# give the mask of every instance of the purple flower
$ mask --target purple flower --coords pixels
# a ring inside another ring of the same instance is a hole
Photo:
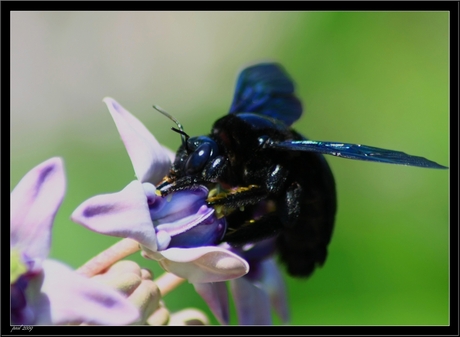
[[[226,231],[226,223],[224,218],[218,219],[213,208],[207,206],[206,201],[208,190],[204,187],[176,192],[165,198],[158,195],[155,186],[169,171],[174,153],[160,145],[155,138],[142,123],[111,98],[104,98],[113,118],[132,162],[137,179],[129,184],[120,192],[92,197],[80,205],[72,214],[72,220],[98,233],[133,239],[140,243],[144,256],[157,261],[166,270],[193,283],[200,282],[218,282],[240,277],[248,272],[248,264],[243,258],[225,248],[216,246]]]
[[[226,222],[224,218],[217,219],[214,210],[206,205],[206,199],[209,191],[203,186],[191,190],[175,192],[166,198],[159,197],[149,184],[144,184],[144,191],[146,195],[149,207],[150,216],[156,233],[159,251],[174,247],[187,248],[215,245],[220,242],[226,229]]]
[[[129,324],[138,319],[139,313],[135,306],[115,290],[101,285],[76,273],[62,263],[47,259],[51,241],[51,231],[55,215],[63,199],[65,191],[65,178],[62,160],[58,158],[51,158],[29,171],[11,193],[11,235],[10,239],[11,257],[11,271],[10,275],[11,293],[11,323],[15,325],[72,324],[86,323],[91,324]]]
[[[283,323],[288,323],[289,317],[285,288],[282,276],[272,256],[275,249],[275,242],[276,238],[269,238],[252,245],[246,245],[238,249],[227,246],[229,249],[234,251],[247,260],[250,266],[249,273],[238,279],[230,280],[230,289],[232,293],[237,312],[239,324],[244,325],[267,325],[272,324],[271,308],[273,308]],[[221,324],[228,324],[229,320],[228,299],[228,290],[225,282],[217,282],[210,284],[198,283],[193,285],[196,290],[208,304],[210,308]]]

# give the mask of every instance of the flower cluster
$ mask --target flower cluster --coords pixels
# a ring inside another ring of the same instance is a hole
[[[208,188],[199,186],[162,197],[155,187],[169,171],[175,154],[161,145],[142,123],[113,99],[106,97],[105,102],[114,120],[132,163],[137,178],[119,192],[95,196],[85,201],[72,213],[71,220],[97,233],[119,237],[136,244],[130,253],[140,248],[144,257],[157,261],[164,270],[175,275],[178,280],[187,279],[207,303],[220,323],[229,324],[229,296],[227,280],[236,306],[240,324],[271,324],[271,306],[285,323],[288,315],[283,281],[273,258],[274,238],[237,248],[221,242],[227,228],[226,219],[217,215],[215,209],[207,205]],[[53,158],[36,167],[24,177],[11,195],[11,252],[12,259],[11,282],[12,324],[153,324],[182,324],[195,320],[207,324],[207,319],[201,313],[190,309],[176,315],[168,315],[161,298],[168,290],[161,289],[160,281],[152,282],[152,275],[132,263],[115,262],[129,253],[106,259],[111,253],[106,252],[76,272],[61,264],[47,259],[50,244],[51,228],[55,215],[64,195],[65,183],[62,161],[58,158]],[[62,281],[67,276],[69,281]]]
[[[58,158],[52,158],[37,166],[25,175],[11,194],[11,271],[10,275],[11,293],[11,323],[15,325],[68,324],[130,324],[139,319],[139,313],[137,308],[113,288],[108,288],[78,274],[62,263],[47,258],[51,242],[51,231],[55,215],[63,199],[65,190],[65,179],[62,160]]]

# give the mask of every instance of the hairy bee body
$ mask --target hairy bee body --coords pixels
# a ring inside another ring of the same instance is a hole
[[[290,127],[302,115],[302,105],[294,94],[294,85],[281,66],[269,63],[256,65],[245,69],[239,75],[233,100],[229,113],[216,121],[208,136],[189,137],[178,122],[173,119],[180,129],[173,129],[182,135],[182,144],[178,150],[170,173],[157,188],[163,195],[201,185],[212,191],[206,202],[227,220],[227,231],[221,240],[235,246],[244,246],[271,237],[276,239],[276,249],[292,276],[309,276],[317,266],[324,264],[327,254],[327,248],[332,235],[337,207],[335,184],[331,170],[322,153],[350,159],[432,168],[447,168],[430,160],[401,152],[363,145],[309,140]]]

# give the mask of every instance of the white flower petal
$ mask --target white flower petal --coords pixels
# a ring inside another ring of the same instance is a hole
[[[267,293],[253,284],[247,277],[242,277],[242,278],[231,280],[230,285],[236,308],[239,320],[239,324],[244,325],[271,325],[272,323],[269,297]]]
[[[195,283],[193,284],[197,292],[205,301],[219,322],[226,325],[229,323],[229,309],[228,292],[227,287],[225,282],[215,282],[211,283]]]
[[[142,184],[137,180],[132,182],[121,191],[116,193],[100,195],[91,198],[82,203],[73,213],[71,217],[73,221],[82,225],[93,231],[103,234],[132,239],[147,247],[153,251],[157,249],[157,242],[154,227],[150,217],[147,201]]]
[[[273,258],[261,261],[261,267],[262,271],[261,282],[263,289],[266,290],[270,298],[271,305],[275,310],[278,315],[286,325],[289,321],[289,313],[286,295],[286,291],[284,282],[281,274],[277,265]]]
[[[139,317],[139,312],[133,304],[126,298],[115,290],[93,280],[84,277],[78,274],[63,264],[56,261],[47,260],[43,263],[44,269],[44,278],[40,295],[36,297],[33,305],[36,316],[36,325],[63,324],[78,324],[82,323],[108,325],[124,325],[134,323]]]
[[[26,174],[11,193],[11,206],[10,210],[11,222],[11,246],[20,251],[29,258],[41,261],[47,257],[51,242],[51,231],[55,215],[64,197],[66,183],[62,159],[57,157],[54,157],[42,163],[34,168]]]
[[[121,106],[118,102],[108,97],[103,100],[106,104],[113,118],[132,163],[137,178],[142,182],[150,182],[154,184],[159,183],[164,176],[168,173],[171,166],[170,155],[158,142],[145,126],[135,117]]]
[[[153,259],[157,260],[163,269],[187,280],[191,283],[198,283],[219,282],[240,277],[246,274],[249,270],[249,266],[247,262],[237,255],[225,249],[212,246],[204,246],[206,247],[188,248],[172,248],[159,252],[151,252],[144,250],[144,254]]]
[[[163,150],[165,151],[169,158],[171,162],[172,163],[173,163],[175,159],[176,153],[168,148],[163,146]]]

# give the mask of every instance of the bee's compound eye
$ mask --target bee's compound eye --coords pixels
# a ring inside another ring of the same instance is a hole
[[[197,149],[192,153],[188,156],[185,166],[186,174],[193,174],[197,173],[202,170],[210,158],[212,153],[213,148],[210,143],[204,143],[199,145]]]

